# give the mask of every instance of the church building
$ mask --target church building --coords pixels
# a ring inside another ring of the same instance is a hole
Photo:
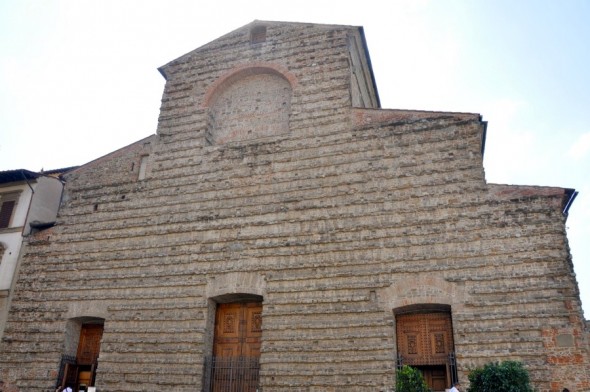
[[[566,214],[577,192],[569,188],[487,184],[483,164],[487,125],[480,114],[410,110],[382,109],[362,27],[254,21],[160,67],[165,82],[157,133],[64,174],[65,186],[56,225],[27,237],[19,261],[19,271],[0,347],[0,391],[53,391],[65,387],[102,392],[151,391],[330,392],[394,390],[396,368],[406,364],[420,369],[432,391],[445,391],[458,379],[467,388],[469,369],[502,360],[521,360],[539,392],[590,391],[590,345],[565,230]]]

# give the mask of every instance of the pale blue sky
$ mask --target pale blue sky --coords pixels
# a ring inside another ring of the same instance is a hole
[[[0,170],[26,168],[31,170],[50,169],[82,164],[155,132],[164,80],[155,68],[255,19],[354,25],[364,26],[383,108],[479,112],[488,123],[485,165],[487,182],[532,185],[547,185],[574,188],[581,192],[570,211],[567,226],[586,317],[590,317],[590,129],[587,119],[590,106],[590,0],[403,1],[221,1],[80,0],[0,0]]]

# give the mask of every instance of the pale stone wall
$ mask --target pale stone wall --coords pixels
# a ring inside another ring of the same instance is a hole
[[[288,133],[289,129],[289,120],[292,89],[288,81],[280,76],[270,73],[262,73],[243,77],[225,88],[211,105],[209,113],[210,127],[209,131],[216,145],[239,140],[247,140]]]
[[[395,308],[433,302],[451,307],[460,378],[465,381],[468,368],[494,360],[517,359],[525,362],[539,391],[590,389],[588,346],[561,211],[565,195],[562,188],[522,187],[486,184],[482,164],[483,123],[477,114],[364,109],[351,109],[348,39],[359,31],[350,27],[268,23],[265,43],[250,44],[249,26],[233,32],[161,68],[167,78],[157,136],[136,143],[68,174],[66,196],[53,234],[28,243],[4,341],[0,345],[0,378],[8,388],[52,390],[59,360],[66,347],[66,321],[75,317],[99,317],[105,320],[97,380],[99,391],[200,391],[204,357],[211,354],[213,299],[231,293],[263,296],[261,382],[265,391],[387,391],[395,385]],[[288,132],[220,142],[210,137],[210,107],[224,82],[242,73],[249,63],[269,74],[280,73],[292,89]],[[146,180],[137,180],[140,158],[148,155]]]

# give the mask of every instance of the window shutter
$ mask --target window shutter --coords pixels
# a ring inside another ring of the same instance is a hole
[[[9,227],[10,221],[15,204],[15,200],[9,200],[11,201],[6,201],[2,203],[0,210],[0,228],[5,228]]]

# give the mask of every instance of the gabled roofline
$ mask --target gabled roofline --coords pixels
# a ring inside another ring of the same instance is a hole
[[[255,20],[235,29],[227,33],[215,38],[212,40],[180,56],[157,68],[160,73],[164,78],[167,82],[168,78],[166,72],[166,68],[173,63],[186,56],[194,52],[205,48],[212,43],[224,37],[234,33],[251,25],[258,23],[281,23],[279,22],[271,22]]]
[[[146,137],[131,143],[107,154],[99,157],[84,164],[79,166],[75,167],[62,175],[63,176],[67,176],[80,170],[82,170],[97,163],[109,158],[115,156],[136,145],[147,141],[148,140],[156,137],[156,134],[153,134]]]
[[[366,56],[373,87],[379,108],[381,107],[380,100],[376,84],[376,82],[365,36],[363,26],[357,26],[333,24],[310,23],[300,22],[288,22],[280,21],[258,20],[257,19],[253,21],[233,30],[206,43],[180,56],[157,68],[159,72],[164,78],[166,80],[168,80],[168,76],[166,72],[166,68],[173,63],[195,51],[202,50],[212,43],[245,28],[249,26],[258,24],[289,25],[305,25],[326,28],[332,28],[355,29],[359,32],[361,38],[365,56]]]
[[[80,166],[70,166],[68,167],[55,169],[49,170],[42,170],[41,174],[48,175],[54,175],[56,174],[61,175],[73,170],[74,170]]]

